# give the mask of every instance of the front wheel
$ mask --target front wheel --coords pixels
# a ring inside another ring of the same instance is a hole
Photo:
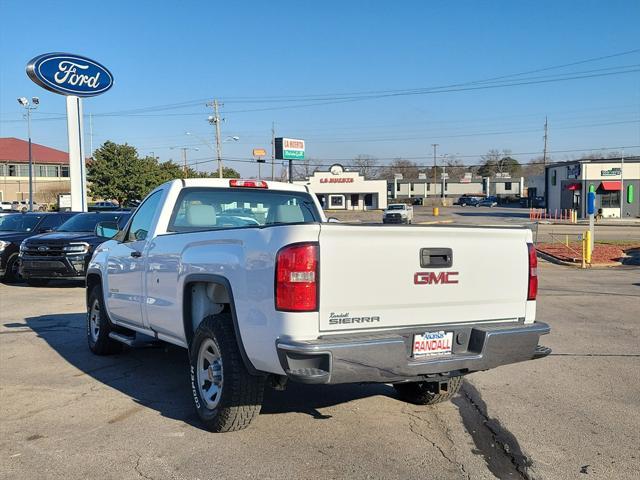
[[[21,277],[19,273],[19,258],[18,253],[13,253],[7,261],[5,274],[3,280],[8,283],[12,283],[20,281]]]
[[[440,387],[437,382],[412,382],[395,384],[393,385],[402,400],[411,403],[421,405],[431,405],[450,400],[461,388],[463,376],[451,378],[448,383],[446,391],[440,391]]]
[[[192,394],[197,413],[208,430],[215,432],[225,432],[241,430],[247,427],[259,413],[262,403],[265,381],[264,377],[251,375],[246,368],[241,357],[233,327],[231,315],[227,313],[223,313],[205,318],[199,326],[192,341],[189,353]]]
[[[109,333],[113,331],[113,327],[107,315],[103,302],[102,289],[99,285],[91,290],[89,297],[87,317],[87,337],[89,348],[94,354],[101,355],[106,355],[121,352],[123,348],[123,344],[109,337]]]

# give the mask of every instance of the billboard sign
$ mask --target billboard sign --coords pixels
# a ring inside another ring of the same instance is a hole
[[[113,77],[109,70],[97,62],[82,56],[65,53],[48,53],[36,57],[29,61],[26,68],[27,74],[32,81],[44,88],[55,93],[67,96],[89,97],[101,94],[110,89],[113,84]]]
[[[276,159],[287,160],[303,160],[305,156],[305,144],[304,140],[280,137],[276,137],[275,140],[275,155]]]

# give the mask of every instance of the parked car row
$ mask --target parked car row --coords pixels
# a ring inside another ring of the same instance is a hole
[[[2,201],[0,204],[0,211],[9,212],[25,212],[29,210],[29,201],[15,201],[11,202],[7,201]],[[32,211],[45,211],[47,207],[34,201]]]
[[[493,207],[498,206],[497,197],[493,196],[483,197],[462,195],[453,205],[465,206],[486,207]]]
[[[84,279],[86,268],[94,248],[107,239],[96,234],[96,224],[107,221],[115,222],[123,228],[132,213],[127,211],[107,212],[80,213],[74,212],[38,212],[16,213],[0,217],[0,279],[5,282],[14,282],[25,280],[32,286],[45,285],[50,279]]]

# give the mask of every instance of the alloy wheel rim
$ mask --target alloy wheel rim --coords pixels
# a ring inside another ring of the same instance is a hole
[[[197,381],[200,396],[205,403],[207,408],[211,410],[216,408],[220,401],[223,385],[223,370],[221,354],[215,342],[211,339],[207,337],[201,344],[198,355],[197,370]]]
[[[99,302],[96,298],[91,308],[89,319],[89,325],[90,335],[93,342],[97,342],[100,331],[100,307]]]

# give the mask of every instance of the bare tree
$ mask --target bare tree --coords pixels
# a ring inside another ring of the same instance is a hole
[[[316,165],[320,162],[311,158],[307,158],[300,161],[293,161],[293,180],[305,180],[312,175],[317,169]]]
[[[544,161],[544,157],[537,157],[533,159],[528,163],[524,164],[522,171],[524,177],[530,177],[534,176],[543,175],[545,170]],[[549,158],[546,159],[549,161]]]
[[[393,160],[391,164],[380,171],[379,178],[389,180],[393,180],[395,174],[402,174],[404,179],[417,179],[420,172],[418,165],[414,162],[399,158],[394,160]]]
[[[454,156],[449,156],[445,163],[446,167],[446,172],[451,180],[458,180],[464,177],[465,173],[469,171],[462,161],[458,159]],[[426,178],[432,178],[431,176]]]
[[[374,156],[366,155],[361,154],[356,156],[354,160],[351,163],[350,168],[353,170],[357,170],[361,175],[367,179],[373,179],[377,178],[380,172],[380,167],[376,166],[377,160]]]

